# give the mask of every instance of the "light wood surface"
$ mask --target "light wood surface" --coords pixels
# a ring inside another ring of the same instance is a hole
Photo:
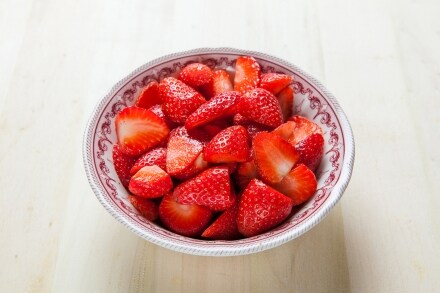
[[[0,292],[440,292],[440,43],[440,4],[439,0],[305,1],[175,1],[1,0],[0,8]],[[255,255],[219,258],[184,255],[158,247],[137,237],[112,218],[98,202],[87,182],[82,163],[82,134],[93,107],[114,83],[145,62],[165,54],[192,48],[226,46],[261,51],[289,60],[318,78],[335,94],[351,122],[356,139],[356,160],[352,180],[340,202],[326,219],[305,235],[280,247]]]

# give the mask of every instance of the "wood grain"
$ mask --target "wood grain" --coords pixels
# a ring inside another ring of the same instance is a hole
[[[0,292],[435,292],[440,286],[440,179],[440,131],[440,2],[435,0],[311,1],[172,1],[2,0],[0,4],[0,277]],[[351,121],[356,141],[356,162],[352,180],[340,203],[322,223],[301,237],[275,249],[247,256],[218,258],[190,256],[167,250],[144,241],[119,224],[102,208],[89,187],[82,165],[82,134],[93,107],[112,85],[132,70],[149,60],[172,52],[199,47],[219,47],[223,46],[262,51],[291,61],[318,78],[334,93]]]

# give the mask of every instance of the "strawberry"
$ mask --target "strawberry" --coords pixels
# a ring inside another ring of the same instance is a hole
[[[204,231],[201,236],[207,238],[218,240],[232,240],[240,238],[241,236],[238,230],[237,222],[237,218],[239,203],[238,199],[234,204],[234,205],[225,211]]]
[[[266,131],[270,131],[271,129],[270,127],[263,125],[257,123],[249,120],[239,114],[236,114],[233,119],[233,124],[236,125],[241,125],[245,127],[247,131],[250,138],[253,139],[256,134],[260,132]]]
[[[242,126],[238,125],[239,126],[232,126],[223,130],[216,135],[206,146],[204,150],[204,159],[209,162],[216,163],[243,162],[247,161],[249,158],[249,137],[246,129]]]
[[[211,69],[207,66],[203,64],[199,63],[193,63],[184,67],[180,72],[177,78],[193,88],[197,88],[207,84],[211,82],[213,75],[214,75]]]
[[[178,127],[171,132],[167,147],[166,166],[166,171],[172,176],[178,175],[191,166],[196,159],[203,150],[205,143],[199,139],[201,138],[194,135],[189,135],[185,127]]]
[[[244,189],[252,179],[257,178],[258,174],[255,163],[253,159],[250,159],[252,160],[242,163],[238,164],[236,174],[236,181],[238,185],[241,189]]]
[[[162,109],[162,105],[158,105],[158,104],[149,108],[149,111],[151,111],[159,117],[164,120],[170,130],[176,127],[176,124],[169,119],[164,113]]]
[[[138,172],[139,170],[145,166],[151,166],[156,165],[161,168],[161,169],[166,170],[166,149],[164,148],[156,148],[154,149],[149,151],[138,158],[133,166],[130,171],[130,175],[132,176]]]
[[[279,103],[282,110],[284,121],[286,121],[292,114],[294,99],[294,92],[292,88],[290,87],[285,87],[277,96]]]
[[[274,128],[279,126],[283,121],[282,113],[281,108],[276,97],[268,91],[260,88],[256,88],[247,92],[243,95],[240,103],[237,107],[237,112],[249,120]]]
[[[128,187],[131,176],[130,174],[130,170],[135,163],[136,159],[136,157],[129,156],[125,154],[121,151],[120,146],[116,143],[113,147],[112,154],[114,166],[116,172],[121,182],[124,187]]]
[[[162,101],[159,94],[158,87],[158,83],[155,81],[151,81],[147,86],[143,88],[141,92],[137,98],[135,104],[135,106],[147,109],[155,105],[163,103],[162,102]]]
[[[298,205],[305,202],[312,197],[316,190],[317,186],[317,182],[314,173],[308,168],[304,164],[299,164],[286,176],[284,177],[282,181],[278,183],[273,185],[275,189],[292,199],[294,205]]]
[[[278,127],[272,132],[279,134],[285,139],[289,141],[292,145],[296,145],[299,142],[303,140],[308,136],[312,134],[317,133],[323,135],[323,132],[319,125],[304,117],[296,115],[298,116],[293,116],[289,118],[287,122]]]
[[[261,74],[260,83],[259,87],[265,89],[269,91],[273,94],[276,95],[279,93],[291,83],[293,79],[292,76],[286,75],[287,74],[269,73],[264,73],[266,74]]]
[[[224,166],[217,166],[208,169],[191,179],[182,183],[175,188],[173,193],[176,197],[178,202],[182,204],[195,204],[205,206],[214,211],[220,211],[225,210],[234,204],[235,198],[233,194],[231,194],[231,184],[229,176],[228,168]]]
[[[160,82],[159,87],[159,93],[163,102],[162,107],[163,112],[174,122],[180,124],[184,124],[188,116],[204,103],[206,101],[201,94],[200,94],[192,88],[181,81],[172,77],[167,77]]]
[[[284,221],[290,215],[293,205],[293,203],[291,199],[260,181],[254,178],[248,185],[244,191],[240,200],[237,218],[238,231],[245,236],[248,237],[254,236],[267,231]]]
[[[234,91],[222,93],[214,97],[210,100],[203,104],[190,115],[186,121],[185,127],[189,130],[217,119],[235,114],[236,113],[231,113],[236,105],[241,101],[241,93]]]
[[[298,164],[303,164],[313,171],[315,171],[320,164],[324,149],[324,139],[322,135],[318,133],[316,133],[308,136],[303,140],[299,142],[294,146],[299,155]]]
[[[237,58],[235,66],[234,90],[239,91],[247,91],[255,88],[259,85],[260,79],[260,75],[261,71],[260,66],[254,58],[246,56],[241,57]]]
[[[155,165],[151,166],[146,166],[141,169],[130,179],[129,186],[129,190],[135,195],[146,198],[155,198],[160,197],[172,189],[173,183],[170,176],[163,170],[159,167]]]
[[[209,165],[207,161],[204,160],[203,152],[201,152],[191,165],[173,176],[174,177],[180,180],[187,180],[207,169]]]
[[[133,156],[139,155],[154,147],[164,140],[169,135],[169,130],[164,120],[160,118],[152,112],[146,109],[132,106],[134,107],[127,107],[118,113],[115,119],[116,132],[120,149],[125,154]]]
[[[171,193],[165,195],[159,206],[159,216],[163,225],[172,231],[181,235],[191,237],[199,237],[210,223],[213,213],[212,211],[205,207],[193,204],[185,205],[187,204],[181,204],[176,201],[176,197]]]
[[[271,183],[276,183],[281,181],[283,177],[287,175],[298,160],[299,156],[294,147],[280,136],[273,133],[261,132],[256,135],[253,140],[253,147],[255,163],[256,164],[258,173],[264,181]]]
[[[213,74],[211,82],[201,88],[206,97],[211,98],[225,92],[231,91],[233,90],[233,86],[229,75],[225,70],[216,70]]]
[[[152,201],[152,200],[132,195],[128,195],[128,199],[135,209],[139,211],[142,216],[151,221],[155,221],[158,217],[159,216],[158,205]]]

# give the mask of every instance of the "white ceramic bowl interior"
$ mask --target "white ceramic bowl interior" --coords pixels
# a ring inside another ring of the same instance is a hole
[[[305,233],[323,219],[340,199],[350,180],[354,161],[354,138],[348,119],[332,94],[318,81],[302,70],[286,61],[262,53],[228,48],[202,48],[168,55],[149,62],[135,70],[122,80],[117,83],[95,108],[87,125],[84,136],[83,155],[86,173],[90,184],[95,194],[101,203],[110,214],[136,234],[153,243],[180,252],[197,255],[224,256],[249,254],[276,247]],[[237,57],[244,55],[254,56],[260,64],[263,72],[278,72],[293,75],[295,79],[293,86],[295,92],[294,113],[303,115],[321,126],[325,134],[324,156],[317,173],[318,189],[314,196],[291,217],[282,224],[269,232],[254,237],[232,241],[213,241],[193,239],[175,234],[143,218],[132,206],[127,198],[127,191],[120,182],[113,167],[112,156],[112,146],[116,141],[114,122],[115,115],[124,107],[132,105],[143,86],[154,80],[159,81],[165,77],[174,75],[189,62],[201,62],[214,68],[231,70]]]

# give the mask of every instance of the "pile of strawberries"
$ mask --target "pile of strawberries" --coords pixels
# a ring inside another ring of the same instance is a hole
[[[253,57],[243,56],[236,59],[235,72],[231,74],[224,70],[214,70],[200,63],[189,64],[180,71],[177,78],[168,77],[158,82],[152,81],[142,90],[134,106],[124,108],[115,118],[117,141],[113,148],[113,158],[115,169],[122,183],[131,192],[128,196],[132,204],[145,218],[158,223],[178,234],[194,238],[231,240],[258,235],[269,230],[283,222],[292,212],[292,207],[306,202],[316,192],[317,184],[314,172],[322,159],[324,142],[322,130],[318,125],[301,116],[292,116],[294,94],[291,86],[292,76],[274,73],[261,73],[260,66]]]

